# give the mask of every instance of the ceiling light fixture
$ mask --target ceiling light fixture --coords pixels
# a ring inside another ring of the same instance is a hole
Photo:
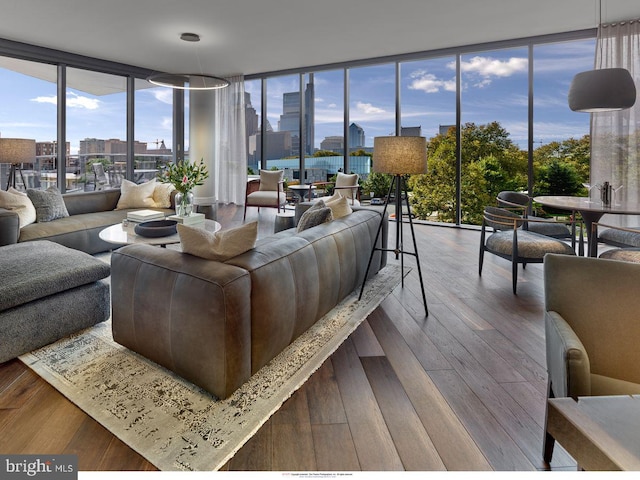
[[[224,78],[202,73],[202,68],[197,50],[196,48],[196,54],[201,73],[159,73],[148,76],[146,80],[155,85],[176,89],[191,90],[212,90],[224,88],[228,86],[230,82]],[[198,34],[192,33],[182,33],[179,39],[189,42],[199,42],[200,38]]]
[[[572,79],[568,95],[568,103],[571,110],[591,113],[622,110],[630,108],[636,103],[636,89],[634,81],[629,71],[623,68],[603,68],[579,73]],[[598,26],[601,30],[602,4],[599,0]],[[601,53],[602,57],[602,41],[599,39]]]

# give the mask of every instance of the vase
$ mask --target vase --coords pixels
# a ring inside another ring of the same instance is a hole
[[[176,215],[181,217],[188,216],[192,213],[193,210],[194,196],[192,192],[189,191],[184,193],[178,191],[175,196],[175,203]]]

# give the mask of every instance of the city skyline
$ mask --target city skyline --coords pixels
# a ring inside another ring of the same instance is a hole
[[[461,122],[481,124],[497,121],[509,132],[512,140],[522,148],[526,148],[528,132],[528,72],[527,47],[462,55]],[[589,115],[570,111],[566,102],[569,84],[575,73],[592,68],[595,40],[588,40],[534,46],[534,141],[536,145],[582,136],[589,133]],[[455,56],[400,63],[401,126],[421,128],[423,136],[429,138],[438,134],[440,125],[455,125]],[[56,141],[56,83],[3,69],[0,75],[0,88],[12,95],[4,95],[0,118],[0,134],[4,137],[33,138],[38,141]],[[395,134],[395,63],[349,68],[349,123],[359,124],[366,133],[365,147],[373,146],[373,137]],[[71,144],[71,153],[77,155],[81,140],[87,138],[126,139],[126,93],[97,95],[70,88],[67,92],[67,139]],[[343,70],[314,72],[313,113],[314,148],[318,150],[325,137],[342,136],[344,116]],[[150,144],[163,140],[170,147],[172,135],[172,90],[159,87],[136,89],[136,140]],[[297,75],[267,78],[267,119],[272,126],[277,126],[283,114],[283,95],[300,89]],[[246,81],[245,85],[254,108],[260,113],[260,81]]]

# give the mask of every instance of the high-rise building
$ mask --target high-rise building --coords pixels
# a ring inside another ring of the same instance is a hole
[[[324,139],[320,144],[320,150],[327,150],[342,154],[344,151],[344,136],[329,136],[324,138]]]
[[[291,132],[292,138],[292,150],[290,155],[299,155],[299,150],[298,145],[301,132],[300,125],[301,108],[299,92],[288,92],[283,94],[283,112],[278,123],[278,129],[281,133],[286,131]],[[304,153],[309,155],[313,153],[314,149],[314,92],[313,84],[307,84],[304,94]]]
[[[401,127],[401,136],[415,136],[417,137],[422,136],[421,127],[422,126],[417,126],[413,127]]]
[[[351,123],[349,127],[349,139],[348,143],[349,149],[356,149],[364,147],[366,138],[364,130],[362,127],[355,123]]]

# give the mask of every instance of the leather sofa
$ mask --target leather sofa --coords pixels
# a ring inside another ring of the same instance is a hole
[[[29,224],[20,230],[18,216],[15,212],[0,208],[0,246],[35,240],[48,240],[78,250],[93,254],[113,249],[114,245],[103,241],[99,237],[99,232],[106,227],[120,222],[125,218],[128,211],[140,209],[115,210],[120,196],[120,189],[80,193],[70,193],[62,195],[70,217],[60,218],[49,222]],[[165,209],[166,214],[172,214],[174,209]]]
[[[112,305],[112,328],[115,341],[167,368],[220,398],[225,398],[360,285],[363,280],[381,217],[378,211],[361,209],[349,215],[298,233],[292,228],[258,241],[254,249],[221,263],[185,254],[179,251],[143,245],[130,245],[113,252],[111,263]],[[386,252],[376,251],[369,275],[374,274],[386,264]],[[386,249],[387,224],[385,219],[377,245]]]

